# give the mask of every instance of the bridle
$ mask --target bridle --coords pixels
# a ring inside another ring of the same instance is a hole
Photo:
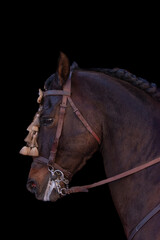
[[[50,188],[48,195],[52,190],[55,186],[59,195],[64,195],[79,192],[88,192],[88,189],[96,187],[104,184],[113,182],[121,179],[143,170],[144,169],[154,165],[160,162],[160,157],[153,160],[149,162],[117,175],[95,183],[88,185],[82,186],[78,186],[70,188],[68,187],[69,181],[72,176],[71,172],[61,167],[56,161],[56,156],[61,135],[63,127],[65,112],[66,114],[67,102],[68,101],[73,110],[73,111],[85,127],[95,139],[100,146],[101,140],[93,130],[89,124],[84,118],[74,103],[71,97],[71,81],[72,71],[70,71],[70,74],[64,86],[63,85],[63,90],[47,90],[43,93],[43,97],[49,96],[53,96],[62,95],[62,101],[60,105],[59,116],[57,128],[55,138],[51,149],[50,154],[48,159],[41,156],[35,157],[34,160],[36,162],[42,162],[48,165],[48,169],[50,173],[50,176],[47,188]],[[132,231],[128,239],[128,240],[132,240],[135,235],[154,215],[160,211],[160,203],[155,208],[146,215],[142,220]],[[65,187],[60,186],[62,185],[65,186]]]
[[[62,101],[60,105],[58,122],[56,132],[55,138],[50,152],[49,157],[48,159],[40,156],[33,159],[37,162],[42,162],[48,165],[48,169],[50,173],[51,176],[48,183],[51,187],[52,189],[52,182],[53,180],[55,185],[56,183],[56,189],[59,195],[65,195],[71,193],[69,189],[68,188],[68,183],[69,183],[68,179],[71,179],[72,175],[70,171],[64,169],[55,162],[56,158],[57,151],[59,143],[59,140],[62,133],[63,124],[64,122],[64,118],[66,111],[67,105],[67,101],[68,101],[73,110],[73,111],[86,128],[95,139],[100,145],[100,139],[95,132],[94,132],[89,124],[84,118],[78,109],[75,105],[71,98],[71,81],[72,71],[71,71],[65,85],[64,84],[63,90],[47,90],[43,93],[43,97],[49,96],[53,96],[62,95]],[[62,182],[64,186],[65,184],[65,187],[60,187]]]

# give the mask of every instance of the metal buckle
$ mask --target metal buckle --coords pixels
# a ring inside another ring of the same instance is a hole
[[[55,171],[54,168],[51,166],[49,166],[48,169],[51,174],[51,181],[54,181],[56,186],[56,189],[58,193],[59,194],[63,196],[67,195],[66,194],[65,192],[67,188],[68,189],[69,180],[64,177],[64,173],[60,170],[56,169]],[[62,188],[60,183],[62,182],[64,183],[66,187],[64,187]]]

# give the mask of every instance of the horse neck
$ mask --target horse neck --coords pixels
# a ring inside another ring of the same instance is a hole
[[[106,81],[105,95],[103,105],[103,109],[105,109],[103,129],[103,137],[102,154],[103,156],[105,169],[107,177],[110,177],[128,170],[160,156],[159,138],[160,134],[160,104],[154,100],[141,90],[127,83],[108,77]],[[129,177],[110,184],[111,195],[124,227],[126,233],[128,236],[130,230],[146,215],[148,211],[154,208],[159,201],[160,192],[159,183],[159,175],[158,170],[155,166]]]
[[[84,116],[99,136],[101,136],[101,150],[104,162],[105,171],[107,178],[128,170],[160,156],[159,138],[160,134],[160,105],[148,95],[144,92],[128,83],[111,77],[101,73],[82,71],[74,71],[73,76],[72,87],[73,99],[76,103]],[[160,193],[160,188],[158,188],[159,178],[158,168],[152,167],[142,171],[126,178],[113,183],[109,185],[114,203],[123,224],[125,232],[128,236],[130,230],[137,225],[146,214],[158,204]]]

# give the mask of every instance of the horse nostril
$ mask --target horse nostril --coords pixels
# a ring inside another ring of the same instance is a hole
[[[31,179],[28,179],[27,184],[27,188],[30,192],[35,193],[36,193],[37,188],[37,184],[36,184],[35,180]]]

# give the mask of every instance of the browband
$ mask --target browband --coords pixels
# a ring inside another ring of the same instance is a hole
[[[58,95],[69,96],[71,95],[70,92],[62,90],[48,90],[44,92],[43,93],[44,98],[46,96],[52,96],[53,94],[53,96],[57,95],[58,97]]]

